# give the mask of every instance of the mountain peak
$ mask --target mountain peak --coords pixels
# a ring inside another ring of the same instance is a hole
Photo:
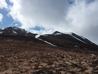
[[[21,36],[30,37],[34,37],[38,34],[34,34],[30,32],[28,32],[24,29],[16,27],[7,27],[7,28],[0,30],[0,35],[9,36]]]
[[[56,31],[52,34],[55,35],[61,35],[62,33],[58,31]]]

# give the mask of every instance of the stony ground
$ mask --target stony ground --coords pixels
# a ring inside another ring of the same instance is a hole
[[[9,41],[8,41],[5,43],[4,44],[1,40],[2,43],[0,43],[0,74],[98,74],[98,55],[93,53],[83,52],[70,51],[66,51],[62,49],[53,48],[48,46],[44,46],[44,44],[42,45],[34,44],[31,42],[21,42],[20,45],[18,40],[18,42],[16,41],[12,43]],[[72,50],[74,50],[73,48]]]
[[[55,51],[54,50],[48,51],[48,52],[44,50],[45,51],[35,51],[31,50],[29,51],[18,52],[13,52],[13,54],[9,52],[9,54],[4,54],[6,55],[1,54],[0,57],[0,74],[98,74],[98,56],[94,54],[86,54],[78,52],[76,53],[77,52],[72,52],[66,51],[68,52],[61,50],[63,51],[59,50]],[[10,51],[12,50],[8,50],[6,51]]]

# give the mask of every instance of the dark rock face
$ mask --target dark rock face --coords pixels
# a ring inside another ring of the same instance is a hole
[[[22,29],[15,27],[9,27],[4,29],[2,34],[5,35],[22,35],[22,36],[26,34],[26,31],[23,29]]]
[[[19,38],[19,37],[28,38],[36,38],[34,37],[38,34],[34,34],[26,31],[26,30],[16,27],[8,27],[2,30],[0,30],[0,36],[10,37],[14,37]]]
[[[97,50],[98,48],[98,46],[92,42],[85,38],[78,35],[74,33],[68,34],[61,33],[57,31],[52,34],[42,35],[39,37],[39,38],[49,42],[55,45],[66,48],[82,48],[87,49],[87,48],[91,50]]]

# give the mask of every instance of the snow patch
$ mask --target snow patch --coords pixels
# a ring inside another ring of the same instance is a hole
[[[40,36],[41,35],[36,35],[35,38],[39,38]]]
[[[53,35],[63,35],[60,33],[56,33]]]
[[[3,32],[0,32],[1,35]]]
[[[72,35],[71,36],[80,41],[82,41],[80,42],[87,44],[85,42],[78,38]]]
[[[13,33],[16,34],[17,34],[17,32],[13,30]]]
[[[36,38],[52,46],[56,47],[57,46],[47,41],[43,40],[39,38]]]

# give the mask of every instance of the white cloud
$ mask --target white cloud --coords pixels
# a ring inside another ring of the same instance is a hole
[[[0,0],[0,9],[7,8],[7,5],[6,0]]]
[[[0,12],[0,22],[2,22],[3,16]]]

